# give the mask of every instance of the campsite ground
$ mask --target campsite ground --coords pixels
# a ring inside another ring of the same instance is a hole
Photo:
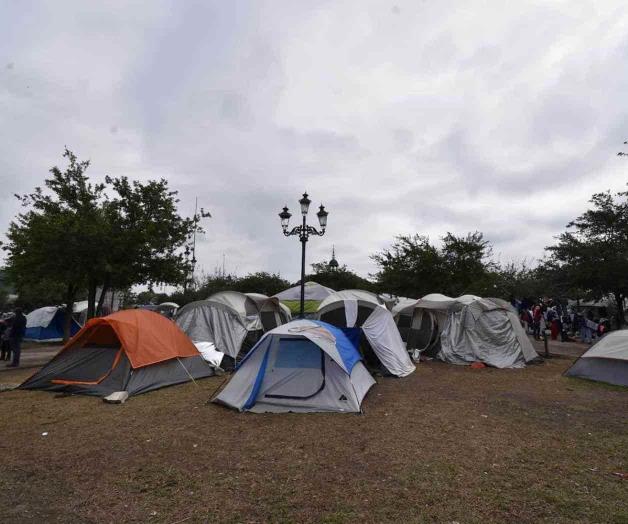
[[[431,362],[419,364],[416,373],[405,379],[380,379],[365,399],[363,415],[319,414],[260,415],[240,414],[206,402],[225,377],[217,377],[141,395],[118,407],[90,397],[61,397],[45,392],[10,391],[0,395],[3,414],[0,420],[0,521],[7,522],[232,522],[285,521],[289,522],[416,521],[459,522],[628,522],[628,482],[616,473],[628,473],[628,390],[561,376],[574,357],[585,349],[584,345],[551,343],[551,352],[570,354],[521,370],[474,369]],[[0,383],[18,382],[34,370],[1,371]]]

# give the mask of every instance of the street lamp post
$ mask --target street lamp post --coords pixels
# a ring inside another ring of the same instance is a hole
[[[291,215],[286,205],[279,215],[284,236],[293,236],[298,235],[302,245],[301,268],[300,311],[300,318],[304,318],[305,268],[305,260],[306,244],[310,235],[320,236],[324,235],[327,224],[327,219],[328,213],[322,203],[316,215],[317,215],[321,230],[319,232],[315,227],[307,225],[306,219],[311,201],[308,197],[308,193],[304,193],[302,198],[299,201],[302,217],[302,225],[296,226],[289,231],[288,230]]]

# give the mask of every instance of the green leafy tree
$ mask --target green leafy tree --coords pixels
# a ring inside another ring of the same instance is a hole
[[[381,291],[403,296],[418,298],[436,290],[444,284],[444,260],[439,250],[431,244],[428,237],[416,234],[411,236],[397,236],[391,248],[376,254],[371,257],[379,268],[379,272],[375,276]]]
[[[265,272],[250,273],[243,277],[216,272],[215,274],[208,275],[200,279],[195,286],[191,286],[182,290],[178,290],[171,294],[168,299],[182,305],[193,301],[206,299],[213,294],[218,292],[231,290],[245,293],[250,292],[260,293],[270,296],[275,294],[289,287],[289,282],[278,275]]]
[[[258,272],[254,273],[251,273],[239,279],[236,279],[232,289],[243,292],[251,292],[260,293],[271,296],[289,287],[290,283],[286,280],[282,278],[277,274],[271,274],[267,272]]]
[[[323,261],[311,265],[313,273],[306,276],[306,282],[310,280],[314,281],[326,287],[336,290],[355,289],[359,289],[371,291],[376,291],[376,287],[373,282],[358,275],[343,264],[336,268],[330,268],[328,263]]]
[[[496,264],[490,260],[492,253],[492,245],[484,238],[482,233],[476,231],[465,236],[456,236],[448,232],[442,240],[443,246],[440,251],[446,280],[444,287],[449,295],[456,296],[465,294],[490,295],[492,291],[491,286],[491,272],[497,268]]]
[[[442,248],[431,244],[428,237],[419,235],[397,237],[391,248],[371,256],[380,269],[376,276],[380,290],[401,296],[420,297],[430,293],[438,292],[454,296],[465,294],[491,294],[492,286],[491,272],[497,268],[490,260],[491,244],[484,239],[482,233],[475,232],[459,237],[448,232],[442,240]]]
[[[104,226],[104,217],[99,203],[104,191],[104,184],[91,184],[85,174],[90,162],[79,162],[74,154],[66,148],[63,156],[68,160],[68,166],[63,172],[56,166],[50,170],[51,176],[45,182],[48,193],[38,186],[32,194],[16,195],[27,210],[21,213],[11,222],[7,235],[8,240],[3,247],[7,253],[7,270],[19,293],[26,295],[31,291],[43,288],[56,292],[66,306],[65,339],[69,334],[73,306],[78,294],[88,285],[89,269],[102,251],[100,231]]]
[[[177,210],[177,191],[171,191],[166,180],[142,182],[136,181],[130,182],[127,177],[113,178],[107,177],[106,181],[113,191],[113,196],[104,202],[103,207],[108,224],[104,241],[108,248],[92,278],[103,286],[97,310],[102,309],[102,300],[106,291],[112,288],[126,289],[139,284],[160,284],[183,285],[192,270],[191,261],[186,257],[185,250],[186,243],[195,230],[200,231],[198,224],[198,217],[186,218],[180,216]]]
[[[628,290],[628,192],[619,192],[613,195],[608,191],[594,194],[590,201],[593,207],[567,225],[568,230],[557,237],[557,243],[546,248],[549,254],[549,263],[556,274],[561,276],[560,280],[573,289],[582,289],[588,297],[598,299],[608,295],[612,296],[615,303],[616,321],[619,328],[624,324],[623,302]]]
[[[63,172],[57,166],[50,170],[51,176],[45,180],[46,192],[38,186],[32,194],[18,196],[26,210],[18,215],[10,225],[4,249],[7,253],[7,270],[20,295],[26,296],[42,289],[49,290],[45,298],[58,298],[52,303],[66,303],[65,338],[69,334],[73,303],[87,289],[89,318],[101,307],[106,291],[111,288],[128,289],[137,284],[182,284],[191,270],[190,262],[185,255],[185,245],[198,226],[198,217],[185,218],[178,215],[176,193],[170,190],[166,181],[130,182],[126,177],[108,178],[101,184],[92,184],[85,173],[89,165],[88,161],[81,162],[67,147],[63,155],[69,163]],[[97,286],[102,289],[99,305],[95,304]]]

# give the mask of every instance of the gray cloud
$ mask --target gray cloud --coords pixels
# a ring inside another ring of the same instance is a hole
[[[375,271],[369,255],[388,246],[395,235],[419,232],[436,240],[446,232],[484,231],[501,260],[536,259],[569,220],[584,210],[591,192],[624,187],[626,165],[614,155],[625,137],[626,110],[620,104],[628,87],[626,13],[621,2],[537,5],[396,1],[393,5],[374,2],[141,2],[96,5],[69,1],[61,3],[3,3],[0,8],[3,45],[0,51],[0,230],[4,231],[19,208],[13,196],[41,184],[50,166],[60,163],[64,144],[92,162],[91,173],[96,180],[107,174],[138,178],[165,177],[180,191],[182,211],[192,213],[195,198],[213,213],[196,254],[202,268],[209,271],[226,259],[227,268],[242,273],[254,270],[279,271],[290,279],[298,278],[299,242],[281,236],[277,214],[286,202],[295,213],[299,196],[305,190],[330,210],[328,234],[308,244],[308,262],[329,258],[334,243],[340,260],[364,275]]]

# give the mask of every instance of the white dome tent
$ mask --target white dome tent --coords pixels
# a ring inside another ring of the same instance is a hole
[[[408,354],[393,319],[392,315],[384,305],[380,304],[376,295],[360,290],[347,290],[328,297],[319,307],[317,314],[318,319],[341,328],[350,328],[357,327],[361,329],[367,342],[367,347],[362,348],[367,360],[374,364],[373,360],[368,353],[372,350],[373,355],[388,373],[400,377],[405,377],[414,371],[415,367]]]

